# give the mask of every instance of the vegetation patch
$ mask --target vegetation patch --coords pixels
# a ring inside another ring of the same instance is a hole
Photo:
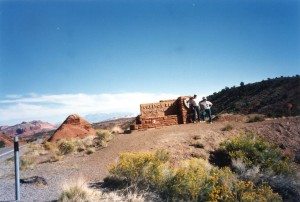
[[[75,181],[64,185],[63,185],[59,198],[58,202],[87,202],[104,201],[135,202],[142,201],[140,202],[147,201],[157,201],[155,200],[150,200],[158,197],[153,194],[145,192],[140,192],[139,190],[135,189],[128,189],[120,191],[112,191],[99,189],[97,190],[92,188],[84,179],[80,178]],[[151,194],[153,196],[148,196]]]
[[[42,144],[30,143],[28,147],[28,152],[22,156],[23,160],[21,158],[21,163],[22,169],[26,169],[33,168],[34,165],[38,163],[46,163],[60,161],[64,156],[72,154],[76,155],[80,154],[85,155],[85,154],[89,155],[93,153],[98,149],[102,148],[108,145],[108,141],[110,141],[114,136],[108,131],[104,131],[106,132],[100,131],[102,132],[98,132],[96,136],[91,135],[86,137],[82,139],[78,138],[61,139],[60,141],[56,142],[46,142]],[[44,156],[41,158],[39,158],[40,162],[37,162],[37,156]]]
[[[247,123],[260,122],[265,121],[265,118],[261,116],[254,116],[256,117],[249,118],[247,122]]]
[[[75,202],[79,201],[90,202],[99,201],[100,197],[100,194],[96,191],[92,189],[89,188],[87,184],[84,179],[79,178],[78,180],[70,183],[66,184],[63,185],[62,190],[59,197],[59,202]]]
[[[233,128],[233,126],[228,124],[229,125],[227,125],[220,130],[222,131],[231,131]]]
[[[75,146],[73,141],[70,139],[65,140],[61,141],[58,145],[58,148],[61,155],[65,155],[71,153],[75,150]]]
[[[1,148],[5,147],[5,143],[2,139],[0,142],[0,148]]]
[[[196,148],[204,148],[204,146],[200,141],[196,141],[195,143],[190,144],[190,146],[192,146]]]
[[[221,151],[228,154],[231,160],[231,167],[238,177],[240,179],[251,182],[257,185],[262,184],[262,182],[266,182],[287,201],[292,201],[296,200],[300,197],[299,188],[299,183],[300,179],[295,174],[292,164],[292,159],[283,154],[278,147],[269,143],[265,140],[258,136],[253,134],[246,134],[239,136],[230,138],[221,144]]]
[[[293,160],[283,155],[279,148],[269,143],[262,138],[254,134],[246,134],[244,135],[238,136],[230,138],[221,144],[221,148],[230,155],[231,159],[241,159],[245,164],[246,168],[250,168],[254,166],[259,166],[261,170],[269,173],[280,174],[289,174],[293,172],[293,171],[290,165]]]
[[[138,187],[141,189],[147,189],[149,188],[159,193],[164,200],[169,201],[282,201],[281,197],[276,193],[266,184],[258,186],[251,182],[239,180],[229,168],[223,168],[221,169],[211,166],[206,160],[193,158],[190,160],[181,162],[180,166],[171,166],[167,158],[160,158],[157,152],[155,153],[125,153],[121,154],[118,162],[109,166],[109,171],[110,175],[106,178],[106,183],[111,179],[115,182],[118,180],[126,184],[127,187],[134,186]]]
[[[20,159],[20,169],[22,170],[33,169],[36,164],[34,159],[36,159],[32,156],[26,155],[28,156],[22,156]]]

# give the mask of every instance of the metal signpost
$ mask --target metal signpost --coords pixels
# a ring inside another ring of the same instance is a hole
[[[20,200],[20,182],[19,165],[19,145],[18,138],[16,135],[14,138],[14,152],[15,168],[15,198],[16,200]]]

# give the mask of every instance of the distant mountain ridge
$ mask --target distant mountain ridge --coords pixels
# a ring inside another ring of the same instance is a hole
[[[212,95],[208,96],[208,98],[214,105],[212,109],[214,114],[223,113],[240,113],[242,114],[257,113],[266,115],[270,117],[291,116],[296,116],[300,115],[300,79],[299,75],[291,77],[283,77],[271,79],[264,80],[260,82],[253,83],[245,85],[242,81],[239,87],[234,87],[236,86],[230,88],[226,87],[219,92]]]
[[[4,133],[9,136],[12,137],[16,135],[23,136],[29,136],[34,134],[37,133],[49,131],[57,129],[57,127],[47,122],[45,122],[38,120],[33,120],[35,121],[27,122],[22,122],[21,124],[17,124],[13,126],[0,126],[0,133]]]
[[[114,112],[110,113],[98,113],[85,115],[84,117],[88,122],[92,123],[96,123],[106,121],[122,118],[128,118],[135,117],[136,115],[132,113],[128,112]]]

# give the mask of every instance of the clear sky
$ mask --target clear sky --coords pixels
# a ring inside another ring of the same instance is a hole
[[[174,99],[181,95],[197,95],[206,96],[227,87],[238,86],[242,80],[246,84],[281,76],[293,76],[300,73],[300,1],[294,0],[181,0],[126,0],[101,0],[97,1],[85,0],[46,0],[0,0],[0,125],[15,124],[22,120],[27,121],[38,119],[51,122],[61,122],[69,113],[77,113],[83,115],[94,113],[123,112],[139,113],[139,103],[155,102],[161,99]]]

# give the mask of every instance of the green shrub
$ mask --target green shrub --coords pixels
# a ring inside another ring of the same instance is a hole
[[[245,164],[248,169],[254,166],[259,166],[262,171],[268,171],[272,173],[279,174],[288,174],[292,172],[292,168],[290,167],[291,159],[285,157],[277,147],[269,143],[260,137],[253,134],[247,134],[243,135],[230,138],[221,144],[221,149],[222,149],[229,153],[230,157],[233,159],[238,159],[242,160]]]
[[[96,137],[100,140],[108,141],[112,139],[112,137],[109,131],[105,130],[97,130],[96,133]]]
[[[163,149],[158,149],[155,153],[155,155],[154,153],[156,159],[162,162],[167,162],[170,158],[170,153]]]
[[[110,165],[109,170],[110,176],[106,178],[106,184],[110,177],[110,179],[118,184],[125,184],[121,182],[125,182],[130,186],[149,187],[160,193],[163,199],[167,201],[259,201],[281,201],[281,197],[277,194],[273,192],[269,186],[265,185],[257,187],[251,182],[245,182],[237,179],[229,168],[220,169],[213,167],[205,160],[192,158],[191,160],[182,162],[179,167],[170,166],[170,164],[167,160],[167,158],[157,158],[162,155],[150,153],[122,153],[117,164]],[[140,186],[142,185],[149,185],[147,186]]]
[[[48,142],[48,141],[43,144],[45,150],[51,151],[55,151],[57,148],[56,144],[51,142]]]
[[[74,142],[73,142],[70,140],[63,140],[58,144],[58,148],[61,155],[65,155],[71,153],[75,150],[75,147]]]
[[[5,143],[2,139],[0,142],[0,148],[1,148],[5,147]]]
[[[117,164],[112,165],[109,167],[110,173],[114,176],[118,178],[123,179],[131,183],[136,183],[139,181],[144,180],[145,176],[143,174],[145,167],[149,165],[150,163],[154,162],[155,158],[154,154],[150,153],[122,153],[119,158],[119,163]]]
[[[112,141],[113,136],[109,131],[105,130],[99,130],[96,132],[96,136],[95,140],[97,145],[101,147],[107,147],[108,145],[107,141],[108,143],[111,139]]]
[[[252,118],[249,118],[247,122],[249,123],[256,122],[260,122],[265,121],[265,118],[261,116],[256,116]]]
[[[229,131],[233,129],[233,126],[231,125],[226,125],[225,127],[220,130],[223,131]]]

